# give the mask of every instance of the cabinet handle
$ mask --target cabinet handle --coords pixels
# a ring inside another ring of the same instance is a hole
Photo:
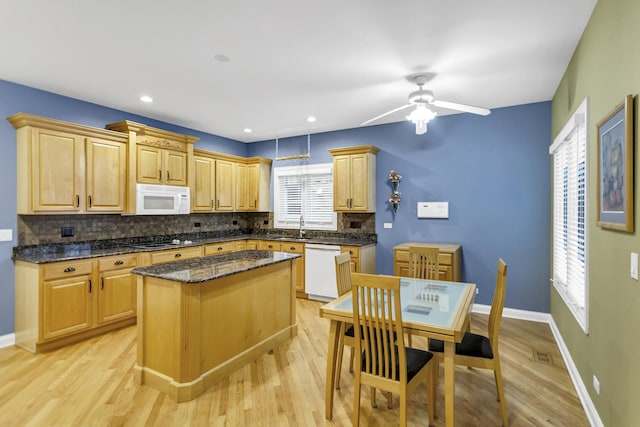
[[[88,203],[89,207],[92,207],[92,197],[90,194],[88,197]]]
[[[159,180],[162,181],[162,171],[163,170],[159,169]]]
[[[89,293],[92,293],[92,281],[93,280],[89,279]]]
[[[101,290],[104,290],[104,278],[101,278]]]
[[[220,208],[219,207],[219,203],[220,205],[219,199],[217,199],[216,204],[216,209]]]
[[[168,171],[166,172],[167,178],[166,177],[168,183],[170,180],[170,172]]]
[[[80,200],[79,194],[76,194],[76,207],[79,208]]]
[[[273,249],[273,246],[272,245],[268,245],[269,250],[270,249]]]
[[[182,256],[181,253],[176,253],[174,256],[177,258],[181,257]]]
[[[76,268],[72,267],[66,267],[64,271],[65,273],[72,272],[76,271]]]
[[[124,261],[120,260],[118,260],[114,262],[114,265],[120,265],[124,264]]]
[[[218,247],[217,250],[219,251],[223,250],[223,247]]]
[[[213,210],[214,204],[214,202],[212,198],[211,203],[211,207]]]
[[[295,248],[293,245],[291,248],[290,246],[290,250],[293,250],[291,251],[295,250]]]

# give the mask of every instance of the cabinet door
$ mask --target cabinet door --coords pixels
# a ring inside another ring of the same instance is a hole
[[[281,245],[280,250],[284,252],[295,253],[302,255],[302,257],[296,259],[296,293],[305,293],[305,265],[304,252],[305,248],[304,244],[299,243],[283,242]]]
[[[94,212],[122,212],[125,208],[126,164],[126,144],[93,138],[87,138],[85,145],[86,169],[86,185],[87,191],[86,210]]]
[[[334,156],[334,210],[339,211],[344,211],[349,210],[349,201],[351,197],[351,179],[350,156],[346,155],[342,156]]]
[[[248,177],[247,166],[246,164],[236,163],[235,166],[235,211],[248,211]]]
[[[260,196],[259,192],[260,188],[260,164],[252,164],[247,166],[247,183],[246,188],[247,210],[252,211],[257,211],[259,208],[259,200]]]
[[[38,129],[33,130],[31,169],[32,177],[32,204],[34,212],[81,212],[84,196],[84,151],[81,137],[68,133]]]
[[[186,186],[187,182],[187,153],[175,151],[167,150],[163,154],[163,176],[162,178],[165,185]]]
[[[136,315],[136,308],[137,296],[136,292],[137,280],[137,276],[130,273],[130,269],[102,273],[100,277],[100,287],[98,293],[98,323],[101,324],[119,320],[124,318],[131,317]]]
[[[207,157],[194,157],[195,173],[195,190],[191,195],[193,202],[192,210],[195,211],[211,212],[214,208],[215,190],[215,160]]]
[[[218,243],[205,245],[204,250],[204,255],[206,256],[233,252],[235,249],[235,242],[222,242]]]
[[[366,154],[355,154],[350,156],[351,160],[350,164],[351,168],[350,180],[349,181],[351,185],[351,200],[349,204],[350,211],[368,211],[368,193],[369,189],[368,174],[368,162]]]
[[[46,340],[86,330],[91,327],[91,307],[93,287],[89,276],[79,276],[75,277],[43,282],[43,294],[42,339]]]
[[[233,211],[234,207],[234,185],[233,181],[234,173],[233,162],[222,160],[216,160],[216,206],[215,211]]]
[[[136,179],[138,183],[162,184],[162,150],[158,148],[138,145],[137,148],[137,164]]]

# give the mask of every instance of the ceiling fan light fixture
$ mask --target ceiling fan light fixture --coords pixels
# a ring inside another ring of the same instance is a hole
[[[412,111],[410,115],[406,116],[406,119],[412,122],[416,125],[416,134],[420,135],[427,133],[427,123],[435,117],[436,113],[426,107],[425,103],[418,103],[415,109]]]

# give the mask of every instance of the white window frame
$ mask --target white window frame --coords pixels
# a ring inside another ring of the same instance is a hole
[[[327,174],[330,178],[330,183],[326,189],[329,193],[330,199],[330,204],[325,206],[331,211],[327,211],[327,215],[325,221],[314,221],[312,214],[305,215],[305,211],[312,207],[305,204],[305,200],[304,193],[306,189],[303,183],[302,193],[303,192],[301,211],[304,221],[303,229],[308,230],[322,230],[337,231],[337,215],[333,208],[333,163],[318,164],[280,167],[274,168],[274,228],[279,228],[298,229],[300,226],[300,217],[293,218],[289,215],[283,215],[281,209],[280,178],[286,176],[306,176],[316,174]]]
[[[586,334],[589,333],[588,239],[588,187],[589,176],[588,163],[588,99],[587,97],[577,109],[549,148],[549,152],[552,157],[552,188],[553,194],[552,227],[553,267],[551,280],[555,288]]]

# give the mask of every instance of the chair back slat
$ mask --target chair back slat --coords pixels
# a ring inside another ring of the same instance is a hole
[[[350,258],[350,254],[346,252],[335,256],[336,276],[336,280],[338,296],[342,296],[346,293],[351,291],[351,281]]]
[[[409,246],[409,277],[435,280],[439,280],[439,248],[435,247]]]
[[[353,298],[354,325],[361,325],[354,328],[356,349],[360,354],[364,354],[362,372],[395,381],[406,380],[406,354],[403,339],[403,333],[400,298],[400,277],[353,273],[351,277]],[[393,337],[399,337],[396,344]]]
[[[505,302],[506,292],[507,266],[505,262],[500,258],[498,261],[498,270],[496,280],[496,285],[493,298],[489,316],[488,332],[489,338],[493,346],[497,348],[497,344],[501,319]]]

